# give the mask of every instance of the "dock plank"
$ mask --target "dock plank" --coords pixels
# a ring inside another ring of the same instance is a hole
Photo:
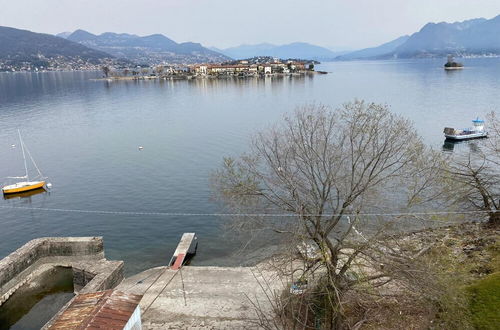
[[[184,233],[182,236],[180,241],[174,253],[174,257],[176,257],[180,254],[182,254],[187,255],[193,242],[195,239],[195,233]]]

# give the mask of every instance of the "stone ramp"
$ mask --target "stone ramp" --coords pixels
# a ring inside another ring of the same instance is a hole
[[[204,267],[184,266],[179,271],[164,267],[155,268],[134,276],[123,281],[116,289],[124,292],[144,295],[140,303],[144,329],[248,329],[257,328],[257,316],[251,301],[258,302],[265,309],[270,310],[270,305],[259,283],[264,284],[264,279],[274,284],[272,290],[282,290],[281,281],[272,278],[272,273],[261,271],[255,267]]]
[[[170,285],[175,276],[178,275],[178,271],[166,268],[156,277],[157,279],[153,282],[151,286],[147,288],[141,301],[140,302],[140,306],[143,313],[150,309],[155,302],[162,297],[164,292],[170,290],[172,286]]]

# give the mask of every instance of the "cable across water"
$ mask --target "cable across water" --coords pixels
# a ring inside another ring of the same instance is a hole
[[[174,217],[297,217],[299,214],[289,213],[206,213],[184,212],[158,212],[136,211],[118,211],[96,210],[71,209],[59,208],[32,207],[16,206],[10,206],[0,205],[1,209],[24,210],[42,211],[53,212],[80,213],[111,215],[130,215],[151,216]],[[333,213],[315,214],[302,214],[302,216],[319,217],[347,216],[380,217],[415,216],[449,215],[476,214],[487,214],[492,211],[484,211],[478,210],[476,211],[439,211],[419,212],[397,213],[349,213],[337,214]]]

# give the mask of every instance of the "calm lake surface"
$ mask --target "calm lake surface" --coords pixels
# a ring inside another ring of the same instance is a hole
[[[500,59],[465,59],[465,70],[446,72],[441,68],[445,60],[427,60],[325,63],[316,67],[331,74],[311,77],[212,80],[116,82],[94,81],[101,73],[0,73],[0,177],[23,175],[22,158],[16,131],[21,128],[24,140],[42,171],[53,185],[51,192],[27,197],[0,200],[0,258],[5,256],[31,239],[43,236],[104,236],[107,259],[125,260],[127,274],[167,263],[182,233],[195,231],[199,238],[199,248],[193,264],[239,264],[243,259],[231,254],[236,244],[223,234],[219,218],[210,216],[174,216],[97,214],[11,209],[5,207],[144,212],[207,213],[222,211],[210,198],[209,174],[220,165],[224,156],[236,156],[246,150],[252,134],[278,121],[283,115],[298,106],[314,102],[337,106],[355,98],[389,104],[392,110],[413,120],[419,132],[428,144],[443,148],[443,126],[468,127],[472,119],[500,107]]]

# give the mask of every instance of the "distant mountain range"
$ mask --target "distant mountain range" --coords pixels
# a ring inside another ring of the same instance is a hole
[[[375,58],[381,56],[385,55],[394,51],[398,47],[405,43],[410,37],[406,35],[398,38],[387,43],[381,45],[377,47],[368,48],[352,52],[336,57],[337,60],[355,60]]]
[[[21,63],[39,63],[40,65],[47,64],[49,59],[61,58],[61,60],[72,61],[82,61],[96,64],[105,59],[114,57],[104,52],[89,48],[83,45],[48,34],[36,33],[30,31],[0,26],[0,61],[6,66],[17,66]]]
[[[138,64],[181,63],[224,62],[233,59],[244,59],[259,56],[268,56],[282,58],[297,58],[323,61],[332,60],[381,59],[441,57],[451,54],[456,56],[473,55],[500,55],[500,15],[489,20],[481,18],[452,23],[428,23],[419,31],[409,36],[404,36],[379,46],[351,52],[336,52],[320,46],[299,42],[283,45],[275,45],[266,43],[254,45],[243,45],[226,49],[206,48],[200,44],[190,42],[178,43],[161,34],[155,34],[147,36],[139,36],[125,33],[119,34],[109,32],[97,35],[81,30],[65,32],[55,36],[7,27],[0,27],[0,71],[32,70],[49,66],[54,69],[62,69],[66,68],[87,69],[98,68],[102,63],[123,65]]]
[[[500,15],[488,20],[483,18],[468,20],[462,22],[448,23],[444,22],[438,23],[428,23],[419,31],[409,36],[404,36],[390,42],[377,47],[365,49],[353,52],[337,57],[338,60],[366,59],[416,58],[443,57],[449,54],[457,56],[472,55],[500,55]]]
[[[227,56],[204,47],[198,43],[187,42],[183,43],[177,43],[161,34],[155,34],[147,36],[140,36],[123,33],[119,34],[109,32],[98,35],[93,34],[83,30],[77,30],[71,33],[66,32],[56,35],[58,36],[96,50],[108,53],[118,58],[124,58],[135,62],[139,64],[143,63],[148,64],[157,64],[165,62],[172,63],[189,63],[212,62],[220,62],[230,60]]]
[[[306,43],[298,42],[280,46],[266,43],[251,45],[242,45],[225,49],[210,48],[213,50],[236,59],[252,58],[258,56],[269,56],[283,58],[294,58],[311,59],[323,61],[334,60],[388,59],[399,58],[418,58],[441,57],[451,54],[456,56],[473,55],[500,55],[500,15],[489,20],[481,18],[452,23],[428,23],[419,31],[410,36],[406,35],[376,47],[368,48],[350,52],[335,52],[326,48]]]
[[[242,45],[225,49],[211,48],[213,50],[235,59],[245,59],[260,56],[268,56],[287,59],[288,58],[320,60],[332,60],[343,52],[334,52],[326,48],[302,42],[296,42],[291,44],[279,45],[275,45],[267,43],[252,45]]]

